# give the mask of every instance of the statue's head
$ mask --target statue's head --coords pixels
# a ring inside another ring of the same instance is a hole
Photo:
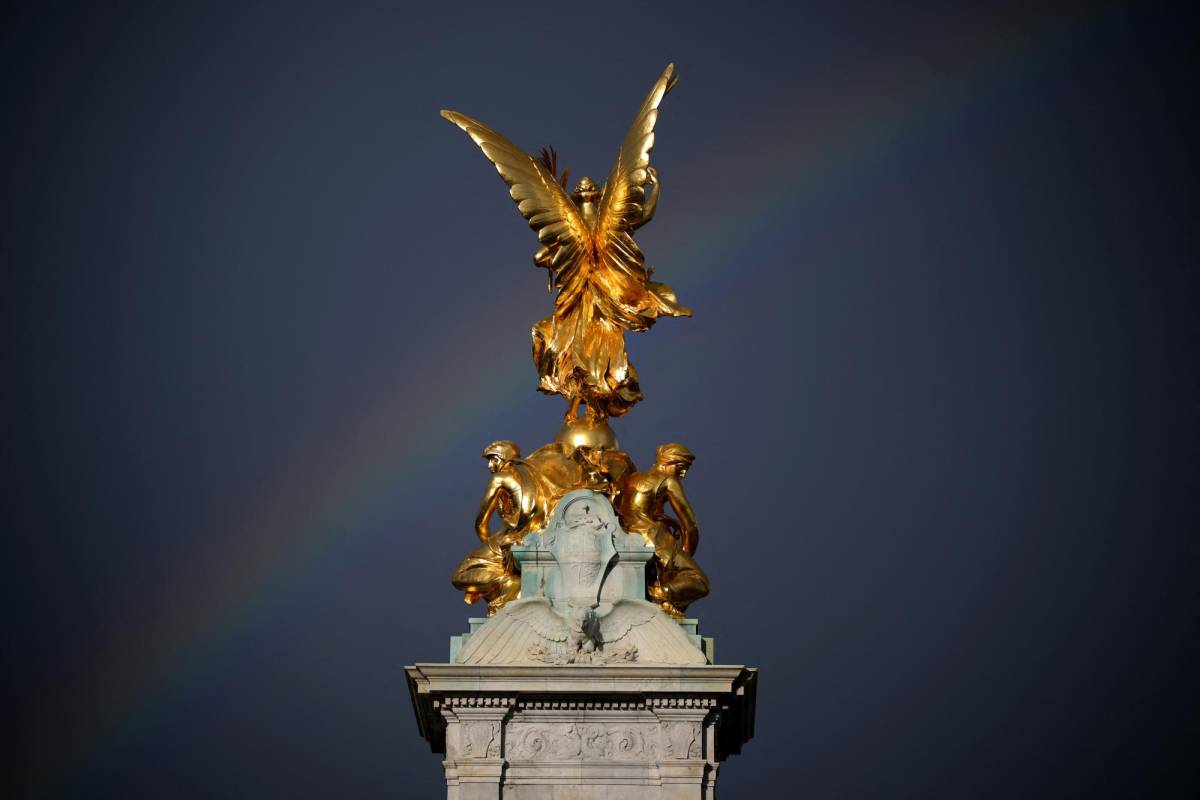
[[[578,203],[585,202],[589,202],[593,203],[599,200],[600,193],[598,188],[590,178],[585,176],[577,184],[572,193],[572,198]]]
[[[667,443],[659,446],[656,451],[656,465],[663,467],[674,472],[677,478],[682,479],[695,459],[694,454],[682,444],[676,443]]]
[[[507,440],[498,440],[488,445],[484,450],[482,455],[486,459],[489,471],[494,474],[507,463],[520,457],[519,447],[514,442]]]

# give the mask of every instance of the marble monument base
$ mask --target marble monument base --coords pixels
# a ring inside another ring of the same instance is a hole
[[[420,732],[435,753],[443,753],[448,800],[598,800],[602,798],[668,800],[713,798],[719,765],[753,735],[757,670],[749,667],[717,665],[476,665],[423,663],[405,668]]]

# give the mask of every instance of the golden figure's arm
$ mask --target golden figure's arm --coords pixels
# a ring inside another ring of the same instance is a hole
[[[680,545],[689,556],[696,552],[699,537],[698,526],[694,513],[687,499],[680,481],[673,477],[669,477],[663,483],[662,487],[666,494],[666,498],[678,518],[680,527]]]
[[[595,239],[598,249],[612,266],[624,273],[641,275],[644,258],[630,234],[632,230],[648,221],[644,207],[645,195],[644,186],[649,180],[649,155],[654,143],[654,129],[661,100],[677,81],[673,65],[668,65],[649,93],[629,128],[603,190],[597,218]],[[657,186],[652,192],[652,202],[657,203]]]
[[[656,170],[652,167],[647,167],[647,179],[651,187],[649,197],[646,199],[640,221],[632,225],[634,229],[638,228],[652,220],[657,207],[661,185]]]
[[[480,540],[485,543],[490,542],[490,519],[500,500],[501,493],[504,489],[503,483],[497,476],[493,476],[489,482],[483,499],[479,508],[475,522],[475,529]]]
[[[547,278],[547,293],[553,293],[555,271],[553,265],[553,259],[554,253],[549,246],[542,246],[534,253],[533,262],[536,267],[547,269],[548,273]]]
[[[509,194],[517,204],[520,212],[537,234],[543,247],[535,257],[535,263],[553,270],[562,270],[577,260],[591,248],[591,235],[577,208],[554,177],[541,163],[527,154],[502,135],[480,122],[457,112],[442,110],[441,115],[465,131],[480,147],[510,189]]]

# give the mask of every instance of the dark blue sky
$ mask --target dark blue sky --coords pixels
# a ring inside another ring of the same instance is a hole
[[[546,7],[337,5],[148,7],[118,3],[95,9],[28,7],[0,25],[6,190],[0,215],[5,367],[5,679],[18,797],[432,797],[441,793],[441,765],[417,734],[400,667],[443,658],[468,614],[448,575],[473,542],[472,520],[486,474],[478,451],[498,437],[532,449],[552,437],[563,405],[535,393],[527,329],[552,306],[529,259],[537,244],[476,147],[436,113],[446,106],[486,121],[529,150],[552,143],[574,176],[603,177],[637,103],[669,60],[682,78],[663,106],[654,158],[664,184],[658,218],[638,235],[650,263],[696,313],[627,340],[648,398],[615,428],[639,464],[663,441],[684,441],[699,457],[687,480],[714,593],[692,607],[722,660],[761,668],[756,738],[721,771],[726,800],[789,790],[820,798],[1197,796],[1200,449],[1197,442],[1197,230],[1186,199],[1195,185],[1195,28],[1181,16],[1115,5],[1026,11],[955,4],[792,4],[785,10],[635,4]]]

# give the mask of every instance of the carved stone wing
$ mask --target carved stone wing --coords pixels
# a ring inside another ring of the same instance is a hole
[[[638,663],[687,664],[705,664],[706,660],[701,650],[697,648],[682,630],[680,625],[651,603],[639,600],[618,600],[609,613],[600,618],[599,624],[604,649],[636,648]]]
[[[541,163],[527,154],[501,134],[480,122],[457,112],[442,109],[441,115],[462,129],[478,144],[510,189],[510,195],[517,204],[520,212],[537,234],[540,242],[550,247],[553,253],[552,267],[556,270],[562,270],[573,264],[591,249],[592,237],[577,208],[556,180]]]
[[[606,644],[612,644],[618,642],[628,634],[633,627],[643,625],[660,613],[659,609],[650,603],[627,603],[618,601],[610,612],[600,619],[600,629],[603,640]]]
[[[519,622],[526,624],[544,639],[557,642],[565,642],[568,638],[569,629],[566,620],[554,610],[546,598],[538,597],[525,602],[513,603],[509,609],[509,616]]]
[[[599,206],[594,237],[601,268],[593,279],[610,284],[606,288],[613,297],[639,297],[637,317],[623,319],[621,324],[632,330],[645,330],[659,315],[690,316],[690,310],[678,305],[669,287],[645,282],[644,256],[631,235],[634,228],[642,219],[650,151],[654,144],[654,130],[660,102],[678,80],[673,64],[668,65],[649,93],[634,119],[623,141],[604,187]],[[638,291],[644,284],[650,291]],[[630,285],[638,287],[631,294]]]
[[[456,659],[458,663],[469,664],[533,663],[547,659],[531,657],[531,651],[553,656],[566,651],[569,631],[567,622],[554,611],[546,598],[539,597],[509,603],[466,641]]]

